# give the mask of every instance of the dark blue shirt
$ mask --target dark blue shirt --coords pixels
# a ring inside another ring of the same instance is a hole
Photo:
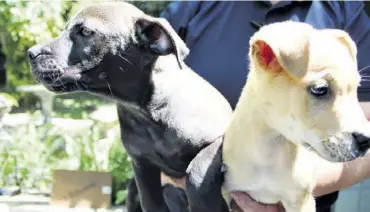
[[[358,46],[358,66],[360,70],[370,65],[370,20],[363,10],[364,6],[362,2],[318,1],[311,2],[305,1],[283,1],[273,6],[269,1],[196,1],[186,2],[173,2],[161,15],[169,21],[176,31],[183,35],[182,27],[186,29],[186,35],[184,39],[190,50],[190,54],[185,61],[192,69],[211,83],[228,99],[231,105],[235,106],[246,80],[248,69],[248,61],[249,39],[257,30],[255,24],[251,24],[252,21],[259,24],[266,24],[279,21],[290,20],[308,23],[319,29],[328,28],[341,29],[347,31]],[[359,90],[359,100],[364,101],[370,101],[370,82],[363,81]],[[360,72],[364,75],[370,72],[370,68]]]
[[[365,68],[370,65],[370,18],[365,14],[363,2],[335,1],[315,1],[311,2],[303,1],[283,1],[273,6],[269,1],[224,1],[220,2],[210,1],[178,1],[170,4],[168,8],[160,15],[167,19],[174,28],[183,38],[191,51],[185,61],[192,69],[216,87],[229,101],[231,105],[235,107],[248,73],[248,61],[249,39],[257,30],[256,24],[266,24],[279,21],[291,20],[308,23],[319,29],[328,28],[341,29],[347,31],[358,47],[358,66],[362,75],[369,75],[370,69]],[[338,192],[315,199],[318,212],[326,212],[337,198]],[[358,93],[360,101],[370,101],[370,81],[363,81]]]

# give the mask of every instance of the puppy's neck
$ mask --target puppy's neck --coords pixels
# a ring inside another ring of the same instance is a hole
[[[233,117],[225,133],[225,138],[223,146],[224,157],[225,157],[227,163],[228,158],[233,157],[247,157],[252,160],[256,160],[257,163],[261,158],[265,158],[273,155],[277,148],[284,148],[289,151],[295,148],[295,145],[287,140],[283,135],[271,127],[268,122],[268,111],[272,109],[267,106],[261,97],[260,86],[258,85],[258,81],[252,73],[248,76],[248,81],[242,92],[240,99],[234,112]]]

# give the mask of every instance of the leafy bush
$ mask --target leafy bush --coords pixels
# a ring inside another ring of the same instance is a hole
[[[109,125],[102,123],[89,120],[91,124],[87,124],[85,129],[74,129],[73,119],[71,124],[67,124],[63,127],[53,124],[48,124],[39,126],[35,125],[40,113],[31,114],[30,123],[25,125],[5,128],[1,132],[6,132],[12,136],[8,139],[0,139],[0,186],[18,185],[22,188],[35,188],[43,190],[50,187],[52,183],[52,169],[82,170],[85,171],[101,171],[110,172],[113,177],[113,187],[115,203],[120,205],[125,199],[125,181],[132,177],[130,159],[122,146],[119,134],[119,127],[118,122]]]
[[[109,161],[110,161],[108,170],[109,169],[111,171],[113,178],[113,190],[116,191],[114,197],[114,203],[118,205],[122,203],[126,200],[127,194],[126,186],[129,179],[133,178],[133,172],[132,170],[130,157],[126,154],[125,150],[122,145],[121,142],[117,142],[112,145],[109,156]]]
[[[144,12],[153,16],[159,16],[160,14],[171,1],[134,1],[130,0],[126,2],[128,2],[134,5],[144,11]]]

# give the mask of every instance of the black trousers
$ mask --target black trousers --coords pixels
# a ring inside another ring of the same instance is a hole
[[[335,192],[333,193],[332,193],[322,196],[318,198],[316,198],[316,211],[319,212],[331,212],[331,206],[335,203],[338,198],[339,194],[339,192]]]

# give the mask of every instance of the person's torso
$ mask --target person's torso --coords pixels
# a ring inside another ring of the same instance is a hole
[[[191,52],[185,61],[193,70],[203,77],[219,90],[229,101],[234,108],[245,83],[249,68],[248,65],[249,38],[259,29],[256,25],[288,20],[310,23],[317,28],[338,28],[341,23],[333,18],[332,11],[324,7],[322,3],[318,2],[281,2],[274,6],[266,2],[246,1],[235,1],[231,2],[202,2],[196,16],[192,18],[186,27],[187,29],[185,40]]]

